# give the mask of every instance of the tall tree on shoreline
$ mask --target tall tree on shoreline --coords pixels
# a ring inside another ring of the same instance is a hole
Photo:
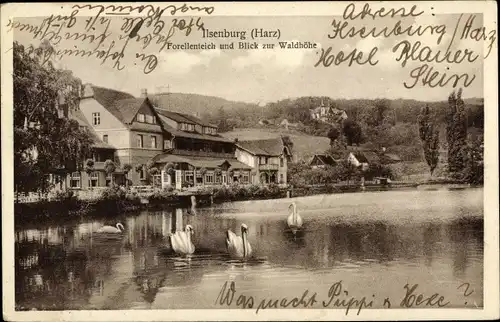
[[[437,166],[439,158],[439,132],[438,128],[435,124],[435,117],[431,113],[429,106],[428,105],[422,109],[421,113],[418,118],[419,128],[419,136],[422,141],[423,145],[424,155],[426,161],[430,169],[431,176]]]
[[[459,173],[465,166],[465,149],[467,145],[467,121],[464,102],[462,98],[462,89],[459,89],[455,96],[455,91],[451,93],[448,99],[448,111],[446,120],[447,124],[446,128],[447,132],[448,154],[448,168],[451,173]]]
[[[344,121],[343,132],[347,142],[347,145],[354,145],[354,144],[359,146],[359,144],[363,143],[364,139],[361,126],[356,122],[352,120],[348,119]]]
[[[67,174],[82,167],[85,159],[91,154],[92,136],[87,131],[80,129],[78,122],[67,117],[70,111],[78,107],[81,86],[81,82],[68,71],[54,68],[52,62],[43,62],[43,48],[26,48],[14,41],[13,48],[13,61],[14,157],[14,171],[15,189],[22,192],[37,191],[46,191],[50,186],[48,179],[48,174],[54,174],[59,177],[59,181],[65,179]]]

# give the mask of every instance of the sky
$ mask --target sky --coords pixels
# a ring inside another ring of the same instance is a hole
[[[84,82],[125,91],[138,96],[143,88],[147,88],[149,93],[168,91],[216,96],[232,100],[264,104],[281,99],[305,96],[327,96],[335,99],[370,98],[404,98],[430,101],[445,100],[453,89],[451,83],[444,87],[423,86],[421,82],[411,89],[404,88],[404,82],[411,84],[416,81],[411,76],[412,71],[424,63],[410,61],[403,67],[396,60],[402,49],[395,53],[391,49],[404,39],[411,42],[420,41],[434,53],[440,50],[444,52],[448,46],[458,19],[459,15],[425,15],[414,18],[401,18],[402,26],[434,26],[443,25],[446,29],[439,45],[438,34],[427,32],[424,36],[370,37],[363,39],[359,37],[328,39],[333,19],[343,21],[341,16],[248,17],[214,16],[201,18],[205,29],[213,30],[246,31],[247,42],[254,43],[249,34],[253,28],[275,31],[279,29],[280,39],[262,38],[255,41],[260,44],[271,43],[278,45],[278,41],[307,41],[317,44],[318,49],[288,49],[228,50],[219,48],[220,43],[239,43],[240,39],[202,38],[202,32],[195,27],[188,36],[178,29],[169,41],[175,44],[182,44],[187,42],[192,44],[213,42],[217,48],[213,50],[159,50],[160,46],[152,43],[144,50],[140,43],[130,38],[120,63],[125,67],[120,71],[113,69],[113,63],[111,59],[101,65],[101,59],[65,56],[55,60],[57,67],[69,69]],[[464,97],[483,97],[483,43],[459,37],[467,16],[460,20],[459,31],[450,48],[453,56],[457,49],[471,49],[480,56],[476,61],[458,64],[428,63],[438,73],[476,75],[476,79],[464,91]],[[379,61],[375,66],[355,64],[325,67],[314,67],[321,54],[321,50],[332,46],[332,53],[343,51],[345,56],[355,49],[363,51],[365,56],[376,46],[378,50],[374,58]],[[109,17],[108,37],[100,47],[106,49],[113,40],[120,51],[127,38],[119,39],[125,33],[120,30],[124,17]],[[97,46],[86,41],[65,40],[63,36],[59,42],[54,38],[51,42],[55,49],[80,49],[91,50]],[[349,21],[349,26],[371,28],[392,27],[400,18],[380,18],[374,21]],[[42,38],[17,27],[14,31],[14,40],[26,45],[40,46]],[[136,58],[136,53],[156,56],[158,63],[156,68],[148,74],[143,73],[145,62]],[[77,23],[70,29],[65,29],[59,34],[84,32],[85,21],[89,17],[77,17]],[[15,21],[36,26],[42,24],[43,18],[20,18]],[[106,24],[94,24],[96,37],[104,30]],[[138,31],[140,37],[149,33],[154,29],[143,26]],[[482,17],[478,14],[474,22],[475,27],[482,26]],[[170,18],[164,18],[166,25],[164,34],[171,24]]]

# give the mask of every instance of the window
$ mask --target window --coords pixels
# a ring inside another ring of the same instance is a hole
[[[195,130],[195,126],[193,124],[181,123],[180,128],[181,130],[186,131],[193,131]]]
[[[249,175],[248,171],[245,171],[242,175],[242,181],[243,183],[247,183],[251,180],[249,180]]]
[[[106,177],[106,181],[105,185],[107,186],[111,186],[112,174],[107,174]]]
[[[150,115],[146,115],[146,123],[154,124],[155,123],[154,116]]]
[[[142,148],[143,146],[143,135],[139,135],[141,134],[137,135],[137,147],[138,147]]]
[[[103,142],[108,143],[108,135],[103,135]]]
[[[284,182],[284,174],[281,173],[280,176],[280,183],[283,184]]]
[[[172,147],[172,142],[169,140],[164,140],[164,149],[171,149]]]
[[[99,175],[98,177],[98,172],[91,172],[89,176],[89,187],[97,187],[99,185],[98,181]]]
[[[265,156],[261,156],[260,158],[259,156],[259,163],[260,165],[264,165],[267,164],[267,158]]]
[[[157,143],[156,136],[151,136],[151,148],[152,148],[156,149],[157,147]]]
[[[284,167],[284,158],[282,157],[280,157],[280,167]]]
[[[196,173],[196,183],[198,184],[202,184],[203,182],[203,178],[200,172],[198,170]]]
[[[146,174],[145,167],[142,167],[140,171],[139,170],[139,174],[140,180],[145,180],[146,178]]]
[[[212,127],[205,127],[205,133],[208,134],[214,134],[216,133],[216,129]]]
[[[212,171],[207,171],[207,173],[205,175],[205,183],[209,184],[213,184],[214,182],[214,172]]]
[[[93,126],[94,125],[99,125],[100,123],[100,113],[98,112],[94,112],[96,113],[92,113]]]
[[[81,188],[81,176],[80,172],[74,172],[71,174],[70,183],[70,187],[73,188]]]
[[[137,114],[137,121],[140,122],[144,123],[145,121],[145,115],[143,114]]]
[[[185,182],[190,184],[194,184],[194,171],[186,171],[184,172],[185,176]]]
[[[157,123],[156,118],[156,116],[152,116],[152,123],[155,124]]]
[[[206,134],[216,134],[216,129],[212,127],[205,127],[204,129]]]
[[[215,182],[218,184],[220,184],[222,180],[222,176],[220,175],[216,175],[215,178]]]
[[[162,171],[163,177],[163,182],[170,184],[170,176],[168,172],[166,171]]]

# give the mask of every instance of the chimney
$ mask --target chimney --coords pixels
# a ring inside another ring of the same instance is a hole
[[[147,89],[146,88],[142,88],[144,89],[141,89],[141,97],[144,98],[148,97]]]

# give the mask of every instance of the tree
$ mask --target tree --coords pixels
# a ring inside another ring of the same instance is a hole
[[[343,132],[343,133],[346,138],[347,143],[348,145],[352,145],[354,144],[360,146],[358,145],[364,142],[363,138],[361,126],[356,122],[352,120],[348,119],[344,121]]]
[[[78,106],[81,87],[81,81],[75,77],[68,71],[55,69],[50,61],[44,61],[43,48],[26,48],[14,41],[13,49],[14,129],[14,178],[16,191],[45,191],[49,188],[48,175],[55,174],[59,182],[66,178],[68,174],[81,168],[86,157],[90,156],[93,138],[87,131],[81,130],[77,122],[65,116]]]
[[[461,173],[461,179],[469,183],[478,185],[483,184],[484,180],[484,143],[483,136],[479,138],[474,140],[470,140],[467,145],[465,151],[465,166]]]
[[[90,179],[91,172],[92,173],[94,171],[94,167],[95,163],[93,159],[87,159],[85,163],[85,171],[87,174]],[[92,188],[92,187],[89,183],[90,188]]]
[[[219,121],[217,125],[219,133],[220,132],[227,132],[232,130],[232,129],[228,121],[228,117],[225,112],[224,108],[221,106],[218,111],[217,118]]]
[[[170,163],[166,163],[163,169],[170,177],[170,182],[174,182],[175,169],[173,168],[175,167],[173,163],[169,162]]]
[[[152,182],[153,180],[153,185],[155,185],[158,183],[155,180],[155,175],[159,173],[159,171],[157,167],[153,166],[152,166],[148,168],[148,171],[149,175],[153,178]]]
[[[113,161],[108,159],[108,160],[105,161],[104,165],[104,169],[106,174],[111,177],[111,185],[115,184],[114,183],[113,175],[116,170],[116,165]]]
[[[330,145],[334,145],[332,144],[340,137],[340,133],[339,129],[335,126],[332,126],[328,132],[327,136],[330,140]]]
[[[125,164],[124,164],[122,168],[125,175],[126,181],[126,188],[128,188],[129,179],[128,178],[128,174],[132,169],[132,165],[127,163]]]
[[[435,117],[431,113],[429,106],[428,105],[423,108],[420,115],[418,119],[419,127],[419,136],[422,141],[423,145],[424,155],[426,161],[430,169],[431,176],[438,163],[439,157],[439,132],[437,127],[434,121]]]
[[[467,123],[464,102],[462,98],[462,89],[460,88],[457,94],[453,91],[448,98],[448,111],[446,119],[447,123],[446,129],[447,131],[448,153],[448,167],[450,172],[457,173],[461,171],[465,166],[465,154],[463,150],[466,148],[467,132]]]

